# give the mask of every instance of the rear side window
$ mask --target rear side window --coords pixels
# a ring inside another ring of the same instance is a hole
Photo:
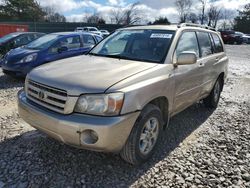
[[[221,41],[218,35],[214,34],[211,34],[214,42],[215,48],[215,52],[218,53],[223,52],[223,46]]]
[[[201,51],[201,56],[204,57],[209,55],[213,53],[212,48],[211,41],[208,33],[204,32],[197,32],[197,35]]]
[[[181,36],[176,49],[176,52],[177,58],[182,52],[187,51],[191,51],[196,53],[198,58],[199,56],[199,48],[197,38],[195,32],[186,32],[181,35],[183,36]]]

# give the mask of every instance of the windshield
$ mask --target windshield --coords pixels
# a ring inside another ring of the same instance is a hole
[[[10,34],[3,36],[5,37],[0,38],[0,43],[2,43],[6,42],[12,38],[13,38],[19,35],[18,33],[12,33]]]
[[[95,28],[90,28],[89,31],[97,31],[97,29]]]
[[[50,34],[46,35],[37,39],[29,44],[25,46],[27,47],[25,48],[32,49],[38,49],[40,50],[49,48],[59,37],[59,35],[53,34]]]
[[[117,31],[101,42],[97,46],[91,50],[89,54],[92,55],[109,57],[122,59],[126,59],[142,61],[158,63],[162,63],[164,60],[167,53],[173,37],[174,35],[174,31],[162,30],[120,30],[122,31]]]

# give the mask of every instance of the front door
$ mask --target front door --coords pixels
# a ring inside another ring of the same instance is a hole
[[[174,113],[177,113],[181,111],[198,100],[201,90],[202,79],[202,74],[200,71],[200,64],[199,55],[200,57],[199,47],[196,34],[194,31],[187,31],[182,34],[182,35],[177,45],[174,57],[176,61],[178,54],[179,56],[182,52],[189,51],[194,52],[197,54],[198,60],[196,64],[186,65],[179,65],[179,66],[175,68],[174,72],[175,88],[174,109]]]

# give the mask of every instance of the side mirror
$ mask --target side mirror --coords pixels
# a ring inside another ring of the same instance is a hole
[[[176,64],[179,65],[184,65],[195,64],[197,61],[197,56],[195,52],[187,51],[186,52],[182,52],[177,58],[177,60]]]
[[[58,53],[61,53],[69,50],[68,49],[66,46],[61,46],[63,47],[58,48],[57,52],[58,50]]]

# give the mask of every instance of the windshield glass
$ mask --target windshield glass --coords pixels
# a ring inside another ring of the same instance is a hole
[[[142,61],[158,63],[161,63],[164,59],[167,53],[173,37],[174,35],[174,31],[162,30],[120,30],[122,31],[117,31],[101,42],[97,46],[91,50],[89,54],[92,55],[109,57],[122,59],[126,59]]]
[[[3,36],[5,37],[0,38],[0,43],[2,43],[6,42],[12,38],[13,38],[19,35],[18,33],[12,33],[10,34]]]
[[[91,28],[88,30],[93,31],[97,31],[97,29],[95,28]]]
[[[53,34],[50,34],[46,35],[37,39],[29,44],[25,46],[27,47],[25,48],[32,49],[38,49],[40,50],[49,48],[59,37],[59,35]]]

